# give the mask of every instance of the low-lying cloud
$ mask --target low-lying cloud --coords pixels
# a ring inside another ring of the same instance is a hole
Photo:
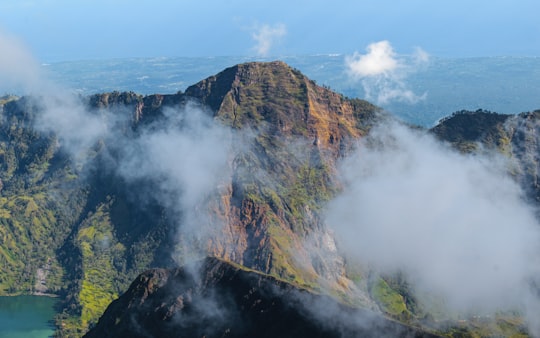
[[[265,24],[255,26],[254,31],[251,35],[256,43],[253,48],[257,55],[263,57],[268,56],[271,50],[274,46],[277,43],[287,34],[287,30],[285,25],[281,23],[278,23],[273,25]]]
[[[222,226],[217,219],[211,217],[208,205],[211,196],[217,194],[220,183],[229,177],[229,166],[232,149],[232,137],[231,130],[215,122],[209,114],[196,104],[189,104],[185,107],[176,109],[171,108],[165,109],[165,119],[155,126],[144,131],[134,139],[129,139],[118,149],[120,153],[117,169],[121,176],[131,181],[142,180],[150,178],[156,182],[151,196],[165,207],[178,227],[178,242],[185,246],[180,248],[183,256],[190,255],[194,257],[204,256],[207,242],[211,238],[219,237]]]
[[[127,181],[150,180],[155,183],[154,189],[148,192],[148,199],[156,200],[167,209],[170,218],[178,228],[177,239],[195,251],[204,249],[210,236],[219,236],[220,224],[208,215],[208,201],[211,195],[217,191],[220,179],[227,177],[231,139],[230,130],[214,121],[211,115],[201,107],[194,104],[164,108],[164,119],[146,127],[142,127],[136,132],[127,132],[132,126],[132,112],[126,107],[115,107],[111,109],[90,109],[85,101],[68,90],[53,83],[41,72],[38,63],[17,39],[0,33],[0,78],[14,81],[12,85],[22,88],[25,94],[30,94],[39,110],[35,117],[34,129],[55,135],[62,150],[68,152],[73,160],[74,169],[79,170],[92,165],[91,161],[98,143],[108,145],[101,149],[106,160],[102,162],[118,175]],[[79,171],[82,176],[87,172]],[[194,256],[203,254],[199,251]]]
[[[48,80],[38,63],[23,42],[8,34],[0,31],[0,91],[3,85],[6,92],[13,91],[18,94],[33,95],[36,105],[42,108],[42,113],[37,116],[34,127],[38,130],[44,132],[56,132],[62,145],[74,156],[78,157],[92,146],[100,138],[104,137],[108,133],[107,121],[101,116],[94,114],[89,114],[80,99],[75,96],[67,90]]]
[[[522,190],[507,174],[505,162],[497,157],[465,156],[450,149],[423,132],[415,132],[395,123],[376,128],[367,139],[363,140],[354,154],[343,162],[341,168],[345,189],[327,208],[327,222],[335,231],[340,247],[350,256],[367,263],[374,269],[384,274],[403,273],[418,293],[440,296],[451,310],[477,313],[528,309],[528,316],[533,318],[531,309],[540,303],[531,286],[539,275],[540,251],[540,229],[532,207],[525,203]]]
[[[426,98],[426,93],[419,95],[413,92],[408,86],[405,79],[420,66],[429,61],[429,56],[426,52],[419,48],[416,49],[414,55],[410,58],[405,58],[397,55],[389,41],[384,40],[368,45],[366,55],[356,52],[352,55],[345,58],[346,68],[350,78],[354,81],[359,81],[362,85],[367,100],[371,100],[380,105],[385,105],[395,101],[413,104]]]

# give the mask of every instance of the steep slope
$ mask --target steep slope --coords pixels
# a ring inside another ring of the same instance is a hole
[[[58,151],[58,144],[55,135],[48,135],[35,131],[32,127],[38,106],[33,100],[27,98],[19,99],[13,98],[0,106],[2,121],[0,125],[0,287],[0,294],[37,293],[58,293],[62,286],[63,271],[57,252],[71,231],[71,227],[81,211],[80,202],[85,195],[76,181],[65,154]]]
[[[210,198],[196,209],[198,219],[208,223],[197,225],[202,229],[211,229],[204,234],[203,253],[200,242],[185,237],[184,224],[177,224],[172,210],[157,200],[149,207],[146,202],[133,199],[137,191],[147,191],[159,184],[159,175],[128,183],[107,164],[115,154],[122,153],[122,143],[105,140],[92,165],[93,170],[88,209],[91,213],[79,225],[70,240],[81,254],[82,276],[72,276],[79,282],[71,288],[73,306],[80,306],[83,327],[96,320],[107,301],[116,297],[136,272],[145,267],[170,265],[167,254],[179,263],[190,260],[194,254],[220,257],[253,269],[314,289],[324,289],[351,302],[373,306],[367,295],[355,291],[356,287],[346,276],[344,261],[337,252],[332,238],[321,222],[321,208],[337,189],[334,178],[335,161],[348,151],[356,139],[366,132],[380,115],[378,108],[364,101],[348,99],[316,84],[282,62],[244,64],[232,67],[187,89],[185,94],[141,96],[131,93],[111,93],[91,97],[88,104],[102,113],[130,115],[129,125],[117,128],[131,143],[146,133],[162,129],[171,113],[181,120],[190,114],[193,100],[203,111],[207,106],[216,123],[232,127],[235,131],[232,146],[236,151],[231,154],[227,170],[220,174],[218,186],[209,194]],[[103,238],[111,239],[107,250],[97,250]],[[97,301],[89,295],[98,291],[100,295]],[[354,293],[355,297],[344,297]]]
[[[88,153],[88,157],[75,160],[56,134],[37,128],[38,118],[47,109],[39,98],[8,99],[0,105],[2,116],[0,127],[0,264],[0,294],[34,293],[60,295],[64,313],[57,320],[67,335],[76,336],[85,331],[85,327],[97,319],[109,303],[128,287],[130,282],[142,271],[151,266],[171,266],[169,229],[162,214],[162,207],[148,204],[144,208],[129,195],[133,188],[113,174],[108,167],[100,164],[105,154],[104,140],[96,140],[96,147]],[[103,114],[104,118],[123,114],[128,125],[118,130],[117,134],[129,132],[131,123],[136,126],[136,109],[144,99],[133,93],[112,93],[92,97],[71,109],[88,109],[88,114]]]
[[[280,61],[261,63],[249,63],[237,65],[187,88],[185,95],[199,100],[210,107],[217,118],[236,128],[270,128],[269,132],[285,135],[304,136],[318,144],[336,149],[351,137],[357,137],[365,133],[373,123],[377,113],[380,114],[380,109],[365,101],[347,99],[342,95],[317,85],[297,70]]]
[[[320,287],[322,278],[334,291],[345,292],[350,286],[344,275],[343,260],[337,255],[332,238],[322,224],[320,213],[321,208],[337,189],[334,174],[336,159],[346,154],[355,140],[367,132],[372,124],[383,116],[378,108],[364,101],[347,99],[340,95],[320,86],[280,61],[265,63],[251,63],[234,66],[187,89],[185,95],[195,98],[212,108],[215,118],[234,128],[251,131],[250,137],[244,139],[244,149],[233,161],[233,171],[219,202],[214,209],[222,211],[225,236],[213,242],[210,249],[213,254],[260,271],[312,287]]]
[[[213,258],[208,258],[198,264],[173,270],[154,269],[141,274],[132,284],[127,292],[111,304],[98,323],[85,337],[271,337],[351,337],[355,336],[372,337],[388,336],[397,337],[436,337],[431,334],[402,325],[369,312],[345,306],[328,297],[318,295],[263,274]]]

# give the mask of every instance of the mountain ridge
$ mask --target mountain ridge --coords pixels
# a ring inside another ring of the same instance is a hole
[[[91,116],[97,116],[112,126],[110,135],[96,138],[91,150],[85,149],[84,164],[72,162],[70,154],[54,133],[35,130],[31,120],[46,108],[29,99],[11,100],[2,106],[3,122],[0,129],[0,178],[3,183],[0,217],[3,227],[0,260],[4,268],[0,275],[0,284],[6,292],[32,292],[33,275],[50,264],[47,280],[48,291],[61,295],[63,312],[58,318],[59,336],[79,336],[95,324],[109,303],[127,290],[129,283],[143,271],[153,267],[173,267],[194,258],[177,254],[182,224],[176,224],[169,205],[149,193],[158,189],[162,176],[128,178],[116,169],[127,157],[123,149],[133,144],[141,148],[140,138],[164,130],[166,136],[175,127],[184,128],[184,119],[199,110],[215,124],[230,127],[239,138],[232,143],[239,150],[229,157],[210,199],[196,206],[221,224],[203,244],[207,254],[258,271],[279,281],[318,293],[328,294],[350,306],[362,306],[414,326],[422,321],[424,314],[417,312],[408,288],[391,277],[379,276],[344,260],[323,220],[323,207],[341,188],[336,177],[336,163],[354,149],[356,141],[368,133],[375,124],[389,118],[387,114],[366,101],[347,98],[318,85],[282,62],[267,62],[233,66],[188,88],[185,93],[143,96],[132,92],[97,94],[81,100]],[[464,152],[478,151],[483,143],[516,158],[520,164],[516,175],[522,184],[537,190],[538,162],[530,159],[537,147],[532,134],[538,113],[513,117],[475,112],[454,115],[431,131]],[[27,263],[24,267],[8,252],[12,243],[24,243],[24,250],[15,255]],[[25,236],[25,224],[34,224],[29,236]],[[140,163],[149,163],[144,157]]]
[[[437,337],[435,335],[388,320],[371,313],[341,305],[330,298],[297,288],[288,283],[277,280],[270,276],[247,270],[216,258],[207,258],[194,266],[170,270],[156,269],[145,272],[138,277],[123,296],[111,304],[95,327],[84,337],[115,337],[119,336],[142,337],[181,337],[204,336],[241,337],[255,336],[260,337],[296,337],[301,336],[320,337],[365,336],[391,335],[395,337]],[[315,307],[325,308],[333,312],[323,315],[316,312]],[[204,304],[205,309],[197,308],[197,303]],[[220,297],[215,297],[214,292]]]
[[[88,102],[96,114],[128,115],[130,120],[119,125],[118,131],[127,135],[127,140],[161,127],[160,121],[166,120],[171,108],[178,110],[183,114],[192,114],[193,106],[224,125],[240,130],[244,141],[243,150],[232,163],[232,175],[225,177],[217,194],[208,204],[208,210],[224,228],[209,240],[206,250],[211,254],[313,289],[318,289],[321,278],[329,280],[328,288],[350,292],[354,286],[345,276],[344,263],[330,247],[326,248],[328,235],[320,226],[320,204],[333,194],[333,162],[351,148],[354,141],[363,131],[357,127],[369,128],[369,120],[377,117],[378,108],[360,100],[349,100],[324,88],[317,86],[302,75],[281,62],[260,64],[254,63],[236,66],[199,83],[199,95],[189,95],[193,89],[179,94],[142,96],[132,93],[110,93],[91,96]],[[154,262],[154,250],[174,252],[172,240],[164,240],[163,234],[169,233],[174,238],[178,236],[165,209],[159,203],[151,207],[152,212],[141,218],[150,225],[157,216],[159,226],[154,230],[132,216],[130,210],[138,206],[122,191],[150,189],[153,180],[126,184],[121,177],[99,163],[108,161],[109,155],[123,152],[116,145],[105,140],[103,150],[98,151],[96,171],[90,176],[99,178],[91,190],[90,198],[96,200],[88,210],[88,220],[83,220],[81,228],[73,234],[74,247],[82,248],[89,243],[95,247],[101,237],[113,238],[111,250],[102,257],[110,257],[119,262],[123,272],[101,274],[72,276],[72,280],[82,280],[82,286],[73,285],[70,306],[76,309],[82,304],[82,317],[86,325],[97,319],[98,309],[104,309],[105,302],[93,304],[88,291],[97,292],[98,278],[108,280],[115,293],[102,293],[98,299],[114,299],[122,287],[114,281],[133,277],[137,270]],[[225,98],[216,112],[206,105],[205,97],[213,97],[211,91],[207,96],[203,90],[216,90],[216,84],[224,83],[221,89]],[[318,253],[305,251],[303,237],[310,233],[316,238],[314,246],[335,257],[332,261],[325,261]],[[95,271],[83,262],[100,262],[102,258],[82,249],[82,271]],[[156,236],[149,257],[144,257],[137,247],[145,243],[144,236]],[[124,240],[115,229],[122,224],[138,230]],[[310,97],[313,103],[321,93],[325,98],[314,113],[313,106],[296,96]],[[311,114],[340,122],[328,128],[326,124],[314,123]],[[286,73],[291,86],[283,86],[280,80]],[[236,90],[240,101],[227,101]],[[279,74],[266,82],[262,81],[269,74]],[[232,113],[236,109],[243,117],[235,119]],[[248,91],[244,94],[244,83],[252,83]],[[215,83],[211,86],[203,85],[205,81]],[[140,258],[131,259],[128,252]],[[103,199],[107,196],[113,197],[108,202]],[[306,212],[311,215],[309,220],[304,216]],[[328,135],[319,141],[319,135]],[[296,146],[290,148],[288,141]]]

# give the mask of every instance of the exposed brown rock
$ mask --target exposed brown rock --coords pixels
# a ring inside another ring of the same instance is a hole
[[[321,279],[326,280],[331,287],[346,292],[351,285],[344,280],[343,260],[320,245],[322,237],[327,236],[318,211],[337,189],[334,175],[336,163],[382,114],[378,108],[362,100],[351,100],[316,84],[301,73],[281,61],[262,63],[246,63],[229,68],[188,88],[184,95],[198,100],[212,109],[215,118],[237,129],[250,130],[254,137],[246,139],[247,149],[232,165],[232,176],[223,189],[219,200],[213,203],[213,211],[223,224],[223,236],[216,238],[210,245],[209,253],[261,271],[315,287]],[[306,247],[306,238],[313,242],[318,248]]]

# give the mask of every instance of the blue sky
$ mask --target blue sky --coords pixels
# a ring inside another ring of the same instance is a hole
[[[502,55],[525,56],[540,56],[540,0],[534,0],[356,0],[311,1],[299,0],[248,1],[244,0],[60,0],[0,0],[0,30],[22,40],[41,62],[120,57],[261,55],[274,56],[282,55],[332,53],[348,54],[358,51],[362,52],[369,43],[384,40],[389,40],[398,54],[411,53],[418,47],[433,56],[452,57],[497,56]]]

